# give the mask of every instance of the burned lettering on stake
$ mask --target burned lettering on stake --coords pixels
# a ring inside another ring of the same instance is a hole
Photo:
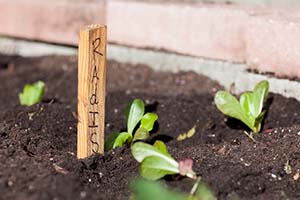
[[[90,130],[89,139],[92,144],[92,149],[93,153],[98,153],[99,149],[99,145],[97,141],[97,133],[99,125],[97,123],[99,116],[99,112],[94,110],[97,110],[97,106],[99,102],[97,98],[98,82],[100,78],[99,79],[98,72],[98,67],[96,60],[99,59],[99,56],[103,56],[103,53],[101,53],[99,48],[101,43],[101,38],[97,38],[92,42],[93,52],[93,66],[94,64],[90,85],[91,83],[90,87],[93,91],[90,97],[89,96],[90,108],[89,114],[90,116],[90,124],[89,126]]]

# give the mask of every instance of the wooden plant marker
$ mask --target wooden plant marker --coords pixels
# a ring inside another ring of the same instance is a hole
[[[81,28],[79,41],[78,64],[78,116],[77,139],[77,155],[78,159],[85,158],[94,153],[104,153],[104,132],[105,104],[106,82],[106,41],[107,43],[106,34],[106,26],[102,25],[92,25]]]

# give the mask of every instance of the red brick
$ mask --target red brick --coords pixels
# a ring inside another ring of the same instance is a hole
[[[263,72],[272,72],[279,76],[300,77],[300,21],[299,14],[294,10],[287,10],[289,9],[278,12],[271,12],[273,13],[255,15],[250,19],[246,34],[247,60],[248,65],[253,69],[257,69]]]
[[[78,44],[78,34],[80,26],[87,24],[98,23],[105,23],[105,0],[83,1],[74,1],[64,0],[52,1],[30,0],[0,0],[0,34],[30,39],[48,41],[48,42],[59,43],[74,45]]]
[[[190,55],[239,62],[245,61],[245,43],[244,38],[245,22],[248,18],[248,10],[231,5],[215,5],[199,4],[177,3],[168,4],[158,3],[150,3],[134,1],[114,0],[108,1],[107,13],[108,33],[109,40],[113,42],[139,47],[163,48],[172,51]]]

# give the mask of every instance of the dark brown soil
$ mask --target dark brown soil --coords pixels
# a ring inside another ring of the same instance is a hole
[[[268,100],[269,111],[264,123],[264,132],[256,137],[259,143],[253,143],[243,132],[244,126],[236,120],[228,119],[218,111],[213,103],[213,94],[221,87],[213,81],[192,72],[175,74],[157,73],[144,66],[130,66],[111,61],[108,64],[108,85],[106,117],[106,135],[125,128],[124,107],[135,98],[142,98],[148,105],[147,109],[159,113],[159,124],[152,136],[152,140],[159,139],[166,141],[171,154],[178,159],[189,158],[194,159],[194,169],[215,192],[219,199],[232,199],[237,196],[243,199],[300,199],[300,185],[297,174],[300,169],[300,103],[294,99],[288,99],[272,93]],[[77,62],[75,57],[59,57],[25,58],[0,56],[0,195],[0,199],[35,200],[96,199],[128,199],[130,192],[128,185],[129,181],[138,176],[137,162],[132,158],[129,147],[123,147],[107,153],[103,156],[97,155],[81,161],[76,159]],[[28,108],[19,105],[18,95],[25,83],[30,83],[38,80],[46,81],[47,88],[46,94],[42,103]],[[174,180],[168,178],[161,181],[179,190],[188,192],[194,183],[186,177]],[[197,126],[196,133],[192,138],[179,142],[174,138],[193,127]],[[288,160],[292,170],[290,174],[285,172],[284,167]],[[34,113],[31,120],[28,113]]]

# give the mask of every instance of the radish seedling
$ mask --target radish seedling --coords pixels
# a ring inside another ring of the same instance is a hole
[[[145,112],[145,108],[144,103],[143,101],[139,99],[135,99],[130,106],[128,112],[126,112],[127,124],[127,132],[123,132],[118,135],[115,140],[113,144],[113,148],[120,147],[124,145],[125,143],[129,143],[133,144],[136,141],[141,140],[145,140],[149,137],[149,133],[153,128],[155,122],[158,118],[157,114],[153,113],[148,113],[144,114]],[[138,128],[137,126],[140,122],[140,126]],[[136,130],[135,132],[134,134],[134,130]]]
[[[190,194],[183,193],[179,193],[179,192],[167,187],[159,182],[152,181],[146,180],[140,178],[130,183],[132,184],[130,184],[132,191],[133,189],[133,194],[130,199],[133,200],[188,200],[215,200],[217,199],[214,194],[208,186],[203,182],[198,179],[195,183]]]
[[[45,83],[41,81],[39,81],[33,84],[26,84],[23,89],[23,93],[19,93],[19,98],[21,106],[22,105],[31,106],[37,103],[41,102],[42,99],[44,94],[45,88]]]
[[[261,123],[265,115],[265,111],[262,111],[264,103],[268,94],[269,86],[268,81],[262,81],[257,84],[252,92],[246,92],[241,95],[239,101],[227,91],[219,91],[215,96],[214,100],[217,107],[222,113],[231,117],[239,120],[246,124],[254,133],[260,132],[261,128]]]
[[[131,150],[132,150],[132,154],[136,160],[140,163],[140,173],[144,178],[152,180],[156,180],[161,178],[167,175],[180,174],[180,175],[195,179],[196,175],[192,169],[193,162],[189,159],[178,162],[168,153],[166,145],[161,141],[156,141],[153,146],[142,142],[137,142],[133,144]]]

